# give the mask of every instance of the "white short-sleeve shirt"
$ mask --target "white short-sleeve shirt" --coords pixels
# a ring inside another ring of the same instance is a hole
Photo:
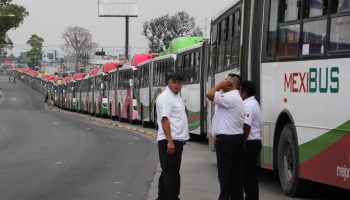
[[[222,134],[229,135],[242,134],[243,132],[244,108],[243,101],[240,95],[238,90],[234,90],[229,92],[221,94],[220,92],[216,92],[214,97],[215,109],[215,113],[212,122],[212,129],[211,133],[214,137],[217,135]]]
[[[157,141],[166,139],[162,126],[161,121],[162,117],[168,117],[170,124],[171,135],[173,140],[177,140],[184,141],[189,139],[188,125],[188,121],[184,105],[179,95],[180,94],[175,94],[171,91],[169,87],[166,88],[158,97],[156,101],[157,121],[159,127],[157,137]]]
[[[261,109],[258,102],[257,101],[254,96],[252,96],[244,100],[245,116],[244,123],[250,126],[251,128],[250,133],[248,137],[248,140],[261,140]]]

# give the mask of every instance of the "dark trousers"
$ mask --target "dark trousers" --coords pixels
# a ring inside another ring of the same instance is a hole
[[[216,150],[218,170],[218,177],[220,185],[220,193],[219,200],[243,200],[243,193],[242,188],[240,168],[241,164],[242,149],[243,135],[241,134],[239,135],[217,135],[216,145]]]
[[[242,163],[243,183],[245,196],[245,200],[258,200],[259,198],[258,174],[258,160],[259,156],[262,146],[261,140],[248,140],[246,143],[246,152],[243,154]]]
[[[171,156],[167,154],[167,140],[158,141],[158,146],[160,163],[162,168],[161,174],[159,178],[158,189],[158,196],[157,200],[179,200],[180,188],[180,169],[182,156],[183,146],[184,142],[174,140],[175,149],[175,153]]]

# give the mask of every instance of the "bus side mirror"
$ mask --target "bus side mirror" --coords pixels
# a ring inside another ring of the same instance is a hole
[[[133,85],[133,79],[129,79],[129,86],[132,87]]]

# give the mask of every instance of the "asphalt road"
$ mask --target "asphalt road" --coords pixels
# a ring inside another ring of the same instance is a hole
[[[155,142],[147,138],[126,130],[101,126],[80,118],[60,112],[47,110],[43,103],[43,96],[26,85],[18,81],[10,84],[6,76],[0,75],[0,199],[11,200],[69,200],[74,199],[85,200],[132,199],[146,199],[158,160]]]

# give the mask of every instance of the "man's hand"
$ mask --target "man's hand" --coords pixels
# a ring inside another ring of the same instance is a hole
[[[169,155],[173,155],[175,152],[175,146],[173,142],[174,141],[170,141],[170,143],[168,140],[167,147],[167,154]]]

